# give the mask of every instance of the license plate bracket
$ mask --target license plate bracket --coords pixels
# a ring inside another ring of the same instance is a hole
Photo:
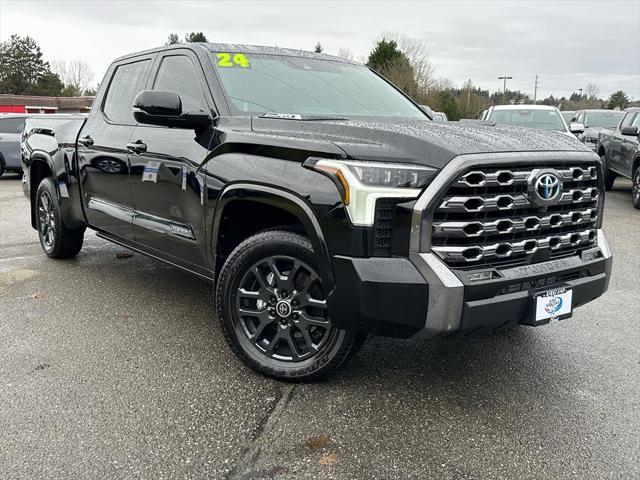
[[[537,290],[531,293],[530,304],[530,314],[525,324],[536,326],[546,324],[552,321],[561,320],[572,317],[572,309],[573,291],[571,287],[567,285],[559,285],[554,287]]]

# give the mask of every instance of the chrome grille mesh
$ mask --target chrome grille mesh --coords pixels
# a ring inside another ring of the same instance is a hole
[[[431,249],[453,268],[475,268],[505,264],[514,265],[534,263],[554,258],[571,255],[595,245],[600,193],[596,166],[587,164],[569,165],[551,163],[534,167],[507,168],[503,167],[474,167],[458,176],[434,206],[431,237]],[[528,190],[528,181],[539,168],[553,168],[562,181],[562,190],[556,204],[541,207],[532,202]]]

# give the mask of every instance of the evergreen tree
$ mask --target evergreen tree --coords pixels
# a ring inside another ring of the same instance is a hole
[[[619,107],[621,110],[626,108],[629,103],[629,99],[625,92],[621,90],[619,90],[611,94],[608,103],[608,108],[613,109]]]
[[[320,42],[317,42],[316,46],[315,44],[314,52],[317,53],[321,53],[323,52],[323,48]]]
[[[185,41],[188,42],[194,42],[192,43],[199,42],[204,43],[208,42],[208,40],[204,34],[205,33],[199,32],[192,32],[185,35]]]
[[[63,87],[59,77],[51,71],[49,63],[44,61],[42,52],[35,40],[28,36],[24,37],[13,35],[4,42],[0,43],[0,93],[42,95],[59,95]]]

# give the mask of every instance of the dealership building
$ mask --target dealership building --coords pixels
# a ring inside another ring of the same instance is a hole
[[[65,113],[87,113],[90,111],[94,96],[65,97],[36,96],[22,95],[0,94],[0,113],[17,113],[40,114]]]

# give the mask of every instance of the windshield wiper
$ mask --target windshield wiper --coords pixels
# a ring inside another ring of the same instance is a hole
[[[259,118],[282,119],[288,120],[311,121],[320,121],[347,120],[349,119],[341,115],[323,114],[302,114],[270,112],[259,115]]]

